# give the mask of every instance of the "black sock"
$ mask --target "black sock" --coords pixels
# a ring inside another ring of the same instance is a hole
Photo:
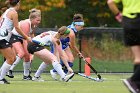
[[[140,75],[138,75],[137,75],[140,70],[140,64],[135,64],[134,67],[134,74],[131,78],[132,81],[137,81],[134,83],[136,83],[139,89],[140,89],[140,80],[137,80],[137,78],[140,78],[139,76],[140,76]],[[138,71],[138,69],[139,69],[139,70]],[[135,73],[136,73],[136,74],[135,75]]]
[[[140,64],[135,64],[133,70],[135,72],[137,68],[138,68]]]
[[[140,81],[140,64],[135,64],[134,67],[134,73],[131,78],[132,81]]]

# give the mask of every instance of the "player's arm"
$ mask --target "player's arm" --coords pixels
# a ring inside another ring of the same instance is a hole
[[[113,0],[108,0],[107,3],[110,9],[114,14],[115,15],[115,19],[119,22],[122,22],[122,14],[120,10],[118,8],[116,4]],[[118,0],[119,3],[120,0]],[[117,0],[116,0],[116,1],[117,1]]]
[[[76,43],[75,34],[73,33],[74,34],[70,34],[69,38],[70,36],[70,44],[69,44],[71,49],[75,51],[80,57],[84,57],[83,56],[76,45]]]
[[[112,0],[108,0],[107,3],[111,11],[116,15],[119,13],[120,13],[120,12],[117,6],[116,7],[116,3]]]
[[[64,51],[63,49],[62,51],[62,45],[60,43],[60,47],[58,49],[60,57],[64,64],[67,68],[70,73],[74,72],[73,71],[71,67],[70,67],[68,63],[68,59]]]
[[[60,41],[58,39],[54,38],[53,37],[52,41],[54,48],[54,54],[57,58],[59,61],[60,63],[60,58],[58,49],[60,48]]]
[[[30,32],[30,36],[31,38],[35,37],[34,31],[35,32],[34,30],[31,34]]]

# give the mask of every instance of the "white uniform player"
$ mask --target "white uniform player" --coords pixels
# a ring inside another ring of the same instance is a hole
[[[11,36],[11,32],[13,28],[13,21],[7,17],[7,13],[12,10],[12,11],[16,11],[15,10],[14,8],[10,8],[6,10],[4,14],[3,14],[1,19],[2,19],[0,22],[0,40],[4,39],[8,41],[9,41],[9,40]]]
[[[12,32],[13,33],[11,37],[10,42],[11,43],[13,47],[12,47],[16,52],[16,59],[10,68],[9,73],[8,71],[7,76],[10,78],[14,78],[13,71],[15,67],[20,61],[23,58],[24,59],[23,62],[24,71],[23,76],[23,80],[30,80],[33,78],[30,75],[30,68],[31,62],[33,58],[32,55],[29,54],[27,49],[27,45],[28,43],[26,39],[25,41],[25,38],[20,35],[20,34],[15,27]],[[29,19],[22,20],[19,22],[18,23],[19,26],[22,31],[28,36],[32,38],[33,37],[34,37],[35,28],[40,24],[41,20],[41,11],[35,8],[32,9],[28,11],[30,12],[29,16]]]
[[[61,26],[63,27],[59,28],[58,32],[50,31],[42,33],[39,35],[33,38],[32,41],[35,43],[29,43],[28,45],[28,49],[29,53],[33,54],[38,57],[47,64],[51,64],[50,63],[53,65],[54,69],[56,69],[57,70],[59,75],[61,76],[62,80],[66,81],[66,82],[74,76],[74,73],[72,73],[73,71],[69,66],[67,62],[68,61],[67,60],[62,52],[62,48],[60,40],[60,38],[66,37],[70,32],[67,28],[66,26]],[[59,57],[60,53],[63,57],[63,59],[65,63],[67,63],[67,66],[68,68],[71,73],[68,75],[67,75],[63,72],[62,67],[59,62],[60,56]],[[43,46],[50,46],[52,43],[54,47],[54,54],[52,53]],[[38,78],[40,77],[35,77]]]
[[[14,27],[16,28],[17,32],[18,32],[26,39],[31,42],[31,38],[30,38],[22,32],[23,31],[19,28],[18,21],[18,15],[17,10],[19,10],[20,4],[20,0],[9,0],[9,2],[10,8],[6,10],[3,14],[0,19],[0,51],[2,55],[6,58],[6,60],[1,67],[0,72],[0,84],[9,84],[9,83],[5,78],[6,74],[10,68],[14,61],[16,57],[16,55],[12,48],[11,49],[11,44],[9,42],[12,33],[11,32]]]
[[[30,19],[27,19],[23,21],[28,21],[30,27],[28,28],[30,29],[28,34],[30,37],[30,35],[33,31],[31,26],[31,22]],[[21,37],[23,36],[19,34],[15,29],[15,27],[12,31],[12,35],[13,34],[17,36]],[[20,26],[20,21],[19,24]]]
[[[53,41],[52,40],[52,36],[53,38],[55,34],[56,36],[57,32],[51,31],[47,31],[49,32],[44,32],[39,35],[38,35],[32,39],[33,42],[38,43],[42,45],[49,46],[51,45]]]

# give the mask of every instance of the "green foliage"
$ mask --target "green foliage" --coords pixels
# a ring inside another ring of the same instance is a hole
[[[117,59],[119,60],[124,53],[124,52],[126,48],[123,44],[123,43],[117,40],[113,40],[108,34],[103,34],[103,37],[101,41],[101,50],[103,54],[106,59],[111,59],[109,60],[114,59],[112,60]]]
[[[63,25],[67,25],[71,24],[73,15],[76,13],[80,13],[84,15],[85,25],[85,26],[89,27],[98,26],[107,26],[112,27],[110,26],[120,27],[120,25],[114,18],[114,16],[109,9],[107,5],[106,0],[80,0],[80,3],[79,0],[44,0],[22,0],[21,6],[21,10],[23,10],[19,13],[20,17],[20,21],[22,19],[28,18],[28,14],[29,9],[33,8],[37,8],[42,10],[42,22],[40,26],[41,27],[49,27],[47,28],[59,27]]]
[[[86,47],[85,47],[82,48],[83,53],[88,55],[89,56],[93,57],[91,56],[93,56],[99,59],[108,60],[132,60],[133,57],[131,52],[130,48],[126,47],[125,46],[123,42],[122,41],[115,38],[113,38],[112,33],[101,33],[98,35],[99,34],[94,34],[95,36],[88,38],[86,42],[88,42],[84,44],[84,47],[85,45],[86,44]]]

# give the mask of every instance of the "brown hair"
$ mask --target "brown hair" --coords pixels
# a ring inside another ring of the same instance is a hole
[[[33,19],[37,17],[41,17],[41,11],[38,9],[34,8],[28,11],[30,12],[29,19]]]
[[[9,4],[12,6],[16,6],[17,4],[18,2],[19,4],[20,0],[9,0]]]
[[[58,33],[62,33],[61,34],[65,32],[67,29],[67,27],[65,26],[63,26],[58,29]]]
[[[75,14],[73,17],[73,22],[80,22],[84,21],[83,16],[82,14]]]
[[[5,0],[7,1],[2,1],[0,4],[0,17],[2,13],[6,11],[6,10],[9,6],[9,0]]]

